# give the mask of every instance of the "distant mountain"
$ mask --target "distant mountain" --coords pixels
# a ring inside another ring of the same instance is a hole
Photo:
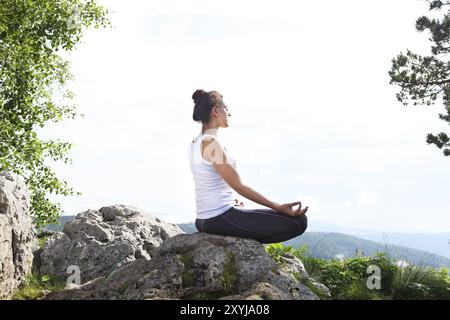
[[[416,265],[421,265],[437,267],[450,267],[450,259],[440,255],[421,250],[415,249],[408,247],[389,244],[368,240],[345,234],[337,233],[313,232],[306,232],[301,236],[285,242],[286,245],[291,245],[295,248],[305,245],[308,247],[308,254],[312,256],[324,259],[330,259],[339,256],[345,258],[354,257],[360,254],[367,256],[372,256],[378,252],[385,252],[388,257],[398,260],[404,260]]]
[[[313,221],[308,228],[308,232],[326,232],[339,233],[351,235],[368,240],[394,245],[409,247],[430,252],[450,258],[450,232],[421,233],[403,232],[392,232],[368,230],[344,227],[321,221]]]
[[[192,223],[180,223],[182,224],[178,224],[178,225],[184,232],[189,234],[193,233],[198,232],[198,231],[194,224]]]
[[[358,233],[356,232],[351,234],[364,239],[395,245],[409,247],[434,253],[450,258],[450,233],[437,233],[433,234],[417,233],[406,233],[384,232],[370,232]]]
[[[63,227],[66,222],[72,221],[75,217],[74,215],[64,215],[59,218],[59,223],[55,224],[51,224],[47,226],[46,225],[46,229],[51,231],[58,232],[63,230]]]
[[[423,265],[437,267],[450,267],[450,260],[444,256],[422,250],[414,249],[410,247],[391,244],[394,242],[384,242],[380,234],[375,233],[371,234],[364,234],[363,236],[381,237],[379,242],[365,239],[347,234],[332,232],[305,232],[303,235],[285,242],[286,245],[291,245],[295,248],[305,245],[308,247],[308,254],[312,256],[324,259],[330,259],[339,256],[344,258],[353,257],[359,253],[364,255],[371,256],[378,252],[385,252],[390,257],[394,259],[404,260],[417,265]],[[54,231],[61,231],[65,223],[74,219],[75,216],[61,216],[60,223],[47,226],[47,229]],[[182,223],[177,225],[186,233],[194,233],[198,231],[193,223]],[[405,238],[409,234],[400,234]],[[441,235],[437,234],[432,236],[440,237]],[[414,239],[413,233],[410,239]],[[392,235],[399,235],[395,233]],[[414,241],[409,242],[414,243]]]

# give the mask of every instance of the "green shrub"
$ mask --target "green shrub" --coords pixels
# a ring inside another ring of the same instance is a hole
[[[390,298],[381,294],[376,290],[372,290],[368,289],[366,283],[365,279],[358,279],[349,285],[350,286],[343,289],[345,290],[340,291],[338,298],[344,300],[377,300],[388,299]]]
[[[398,267],[395,261],[388,258],[385,253],[378,253],[371,257],[358,256],[354,258],[325,260],[313,257],[307,255],[307,247],[304,246],[298,249],[278,243],[265,246],[266,251],[277,263],[282,264],[281,256],[286,253],[294,255],[302,261],[308,274],[317,281],[327,286],[331,290],[332,299],[362,299],[366,300],[379,299],[441,299],[450,300],[450,280],[449,269],[443,267],[439,270],[428,267],[410,265],[404,268]],[[367,272],[369,266],[377,266],[380,270],[381,289],[368,289],[367,280],[371,274]]]
[[[431,268],[411,265],[402,269],[397,273],[393,283],[393,294],[396,299],[441,299],[450,300],[450,280],[449,269],[445,268],[438,270]]]
[[[294,254],[295,251],[292,246],[286,246],[281,243],[272,243],[274,244],[269,244],[265,246],[265,249],[266,253],[270,255],[278,264],[282,264],[282,261],[281,256],[282,256],[287,253],[292,254]]]

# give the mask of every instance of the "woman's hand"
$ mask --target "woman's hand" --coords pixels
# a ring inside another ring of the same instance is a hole
[[[238,199],[234,199],[234,206],[240,207],[244,207],[244,205],[242,201],[241,200],[240,205]]]
[[[286,214],[290,216],[297,216],[302,215],[306,213],[308,209],[308,206],[303,209],[302,208],[301,202],[295,202],[291,203],[288,203],[279,205],[275,207],[275,210],[279,211]],[[291,208],[297,205],[299,205],[300,206],[296,209],[293,209]]]

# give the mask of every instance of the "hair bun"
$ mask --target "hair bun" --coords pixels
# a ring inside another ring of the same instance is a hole
[[[193,93],[192,98],[196,104],[199,103],[200,100],[206,95],[207,95],[207,93],[206,91],[202,89],[199,89],[197,90]]]

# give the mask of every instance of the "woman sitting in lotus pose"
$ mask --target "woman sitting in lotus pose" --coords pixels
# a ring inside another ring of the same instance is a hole
[[[242,182],[236,168],[236,161],[227,151],[218,138],[218,128],[228,128],[228,119],[231,115],[219,92],[213,91],[196,90],[192,97],[195,103],[192,120],[203,123],[200,134],[189,144],[189,160],[195,183],[196,201],[196,228],[201,232],[229,236],[254,239],[261,243],[274,243],[286,241],[304,233],[307,227],[306,206],[303,210],[300,201],[282,204],[271,201],[247,185]],[[238,202],[233,196],[233,189],[242,196],[268,208],[254,209],[242,209],[243,204]],[[296,209],[292,208],[298,205]]]

